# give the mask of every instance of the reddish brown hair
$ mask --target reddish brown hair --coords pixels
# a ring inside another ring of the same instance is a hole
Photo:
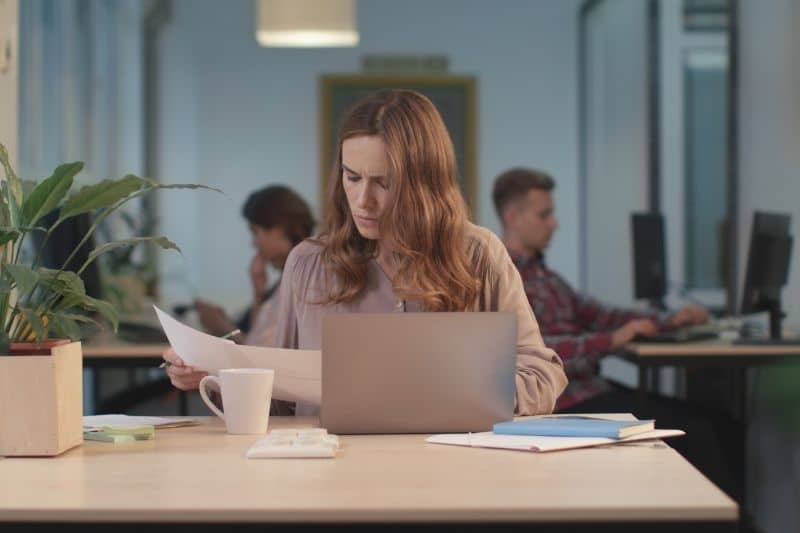
[[[362,237],[353,222],[342,182],[342,144],[345,139],[361,136],[378,136],[386,147],[389,184],[389,199],[379,221],[382,243],[392,248],[398,267],[394,282],[395,291],[403,298],[422,301],[425,309],[432,311],[462,311],[472,308],[479,294],[481,283],[472,260],[472,246],[466,240],[467,209],[456,180],[457,166],[452,142],[440,114],[428,98],[411,90],[387,90],[372,94],[359,102],[346,114],[339,132],[337,153],[331,175],[326,230],[321,241],[324,247],[322,259],[336,279],[325,303],[349,302],[358,296],[366,286],[368,262],[375,255],[377,242]]]

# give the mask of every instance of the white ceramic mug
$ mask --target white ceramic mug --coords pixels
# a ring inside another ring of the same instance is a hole
[[[228,433],[235,434],[264,434],[267,430],[274,377],[274,369],[244,368],[220,369],[219,377],[209,375],[203,378],[199,385],[199,392],[204,402],[214,413],[225,421]],[[207,385],[210,381],[217,384],[221,394],[224,412],[219,409],[208,397]]]

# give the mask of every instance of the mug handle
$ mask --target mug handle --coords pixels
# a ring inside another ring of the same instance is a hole
[[[221,389],[219,381],[217,377],[211,375],[207,375],[201,379],[198,389],[201,397],[203,401],[215,415],[225,421],[224,414],[209,398],[206,389],[206,385],[209,381],[213,381]]]

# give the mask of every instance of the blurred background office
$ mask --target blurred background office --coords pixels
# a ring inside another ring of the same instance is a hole
[[[4,43],[0,61],[0,140],[10,147],[22,176],[42,178],[63,160],[86,160],[83,184],[131,172],[168,182],[195,182],[223,189],[225,195],[168,193],[151,202],[142,202],[107,230],[132,234],[156,227],[182,248],[182,255],[143,249],[121,263],[103,265],[105,281],[114,280],[135,315],[152,299],[168,310],[202,295],[233,312],[249,297],[246,267],[251,253],[238,209],[248,192],[272,184],[287,184],[308,200],[318,219],[327,168],[328,146],[338,107],[367,77],[409,80],[434,92],[448,79],[454,91],[437,93],[458,149],[462,183],[476,222],[499,232],[490,197],[493,176],[514,165],[541,168],[555,176],[560,235],[548,253],[548,263],[576,287],[612,304],[647,306],[633,296],[630,218],[632,212],[661,212],[666,225],[667,306],[696,301],[734,315],[739,311],[751,221],[756,210],[790,214],[792,235],[800,233],[800,36],[800,3],[795,0],[505,0],[363,0],[354,5],[356,46],[290,48],[261,46],[256,38],[257,0],[0,0],[0,43]],[[800,369],[783,365],[748,372],[748,504],[761,531],[798,531],[800,402]],[[783,297],[787,330],[800,330],[800,264],[795,251]],[[681,372],[663,370],[660,381],[663,393],[682,395],[688,383]],[[603,373],[623,383],[635,383],[637,371],[628,363],[611,360]],[[157,379],[147,372],[133,381]]]

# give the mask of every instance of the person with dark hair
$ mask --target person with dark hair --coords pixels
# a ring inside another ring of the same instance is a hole
[[[659,427],[674,427],[687,430],[687,437],[671,443],[696,466],[724,489],[730,490],[732,484],[728,466],[723,458],[720,438],[710,425],[711,416],[692,413],[683,402],[653,394],[648,397],[646,412],[637,412],[639,405],[635,391],[623,386],[610,383],[599,375],[600,360],[633,340],[637,335],[650,336],[671,328],[707,322],[709,313],[699,306],[689,305],[670,315],[641,310],[614,308],[576,291],[557,273],[546,264],[544,254],[558,226],[552,192],[556,184],[551,176],[540,170],[516,167],[502,173],[494,180],[493,201],[503,228],[503,240],[513,261],[520,273],[529,303],[538,319],[545,344],[556,351],[563,360],[569,384],[556,403],[555,411],[563,413],[589,413],[634,412],[640,417],[655,418]],[[728,421],[720,420],[720,430],[727,432]]]
[[[558,354],[545,346],[535,318],[527,301],[519,275],[501,241],[488,230],[469,223],[466,205],[457,184],[457,166],[452,142],[438,110],[427,97],[410,90],[386,90],[365,97],[346,113],[339,133],[327,202],[325,231],[316,238],[303,241],[289,253],[281,283],[279,319],[276,345],[285,348],[320,349],[323,317],[335,313],[434,312],[512,312],[517,318],[517,357],[515,379],[515,412],[523,415],[550,413],[567,380]],[[195,385],[197,374],[172,350],[165,351],[164,358],[173,364],[167,368],[176,386]],[[320,406],[298,405],[295,414],[313,414]]]
[[[276,311],[278,299],[275,295],[278,283],[268,290],[267,263],[282,271],[291,249],[312,233],[315,222],[308,205],[299,195],[289,188],[281,185],[273,185],[258,190],[249,195],[242,208],[242,215],[247,220],[254,248],[256,252],[250,263],[249,273],[253,292],[251,304],[235,324],[220,306],[199,299],[194,302],[201,323],[208,333],[223,335],[237,328],[246,333],[234,337],[235,341],[253,345],[268,345],[277,327]]]
[[[611,386],[597,374],[600,359],[631,341],[638,335],[651,336],[662,330],[686,325],[703,323],[708,320],[708,311],[691,304],[671,315],[662,317],[658,313],[640,310],[613,308],[576,291],[559,275],[545,264],[544,254],[558,226],[552,194],[555,184],[551,176],[540,170],[518,167],[503,172],[494,180],[493,201],[503,228],[503,240],[522,277],[527,297],[538,319],[545,343],[562,356],[570,382],[566,390],[558,400],[556,410],[564,410],[577,405],[586,409],[586,401],[611,391]]]

